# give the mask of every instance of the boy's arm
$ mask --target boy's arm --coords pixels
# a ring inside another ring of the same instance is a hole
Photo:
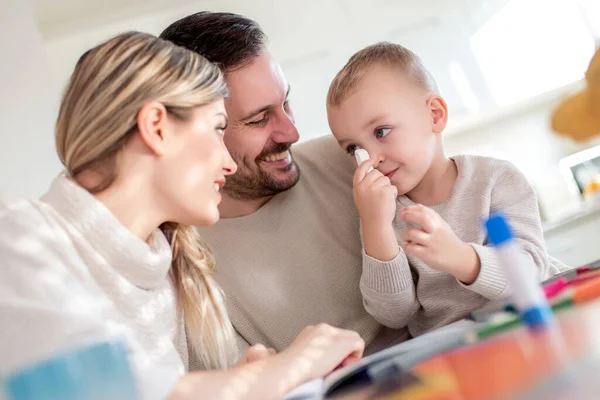
[[[361,236],[364,245],[363,254],[363,271],[360,283],[360,288],[363,298],[363,303],[367,312],[383,325],[397,329],[407,326],[408,322],[414,315],[420,307],[416,297],[414,282],[407,258],[403,251],[399,248],[394,230],[390,224],[390,230],[372,230],[367,226],[361,226]]]
[[[505,214],[513,230],[518,244],[536,269],[536,278],[540,281],[545,280],[560,271],[556,262],[551,262],[546,251],[541,222],[535,192],[524,176],[516,167],[509,163],[505,163],[501,168],[493,184],[490,212],[498,211]],[[464,286],[489,299],[496,299],[504,297],[510,294],[504,270],[496,253],[492,247],[471,243],[479,258],[481,267],[478,277],[473,284]]]

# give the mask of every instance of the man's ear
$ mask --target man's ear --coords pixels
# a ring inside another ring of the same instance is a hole
[[[432,127],[432,131],[437,134],[442,133],[446,126],[448,121],[448,110],[447,105],[444,99],[440,96],[434,94],[429,97],[427,101],[427,105],[430,114]]]
[[[157,155],[164,155],[166,145],[165,140],[165,125],[166,127],[168,113],[164,105],[158,102],[151,102],[145,104],[138,113],[137,118],[137,124],[139,136],[150,150]]]

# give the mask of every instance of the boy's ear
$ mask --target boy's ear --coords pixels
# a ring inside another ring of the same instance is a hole
[[[444,99],[438,95],[433,94],[429,97],[427,101],[427,105],[430,113],[431,122],[432,126],[432,131],[437,134],[441,134],[445,128],[447,124],[448,120],[448,110],[447,105]]]

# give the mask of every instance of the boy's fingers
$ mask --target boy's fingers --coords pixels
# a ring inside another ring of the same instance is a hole
[[[391,185],[389,178],[384,175],[381,175],[376,178],[374,183],[375,185],[383,187],[383,186],[387,186]]]
[[[426,254],[427,249],[423,246],[418,244],[408,243],[403,247],[404,249],[405,254],[416,257],[420,259]]]
[[[393,199],[396,199],[398,196],[398,190],[396,186],[392,185],[391,185],[385,190],[389,191],[390,195]]]
[[[413,244],[426,245],[429,241],[430,235],[420,230],[412,228],[406,228],[401,232],[401,237],[405,242],[409,242]]]
[[[406,222],[415,224],[421,227],[422,230],[427,233],[432,233],[433,229],[433,224],[431,220],[431,217],[424,206],[417,205],[415,206],[408,206],[403,208],[400,212],[400,219]]]
[[[357,170],[355,172],[353,180],[353,185],[355,186],[362,182],[365,178],[368,173],[370,168],[373,167],[374,161],[375,160],[369,159],[358,166]]]

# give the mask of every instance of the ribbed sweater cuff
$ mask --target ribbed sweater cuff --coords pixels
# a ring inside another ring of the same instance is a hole
[[[471,243],[470,245],[474,248],[479,258],[481,267],[479,274],[474,283],[470,285],[466,285],[459,281],[462,286],[479,294],[491,300],[499,299],[508,295],[508,286],[506,276],[501,264],[493,248]]]
[[[411,272],[406,257],[402,251],[392,260],[384,262],[376,259],[366,254],[363,249],[362,253],[363,261],[363,269],[362,284],[366,287],[374,291],[384,293],[398,293],[410,288],[414,285]]]

